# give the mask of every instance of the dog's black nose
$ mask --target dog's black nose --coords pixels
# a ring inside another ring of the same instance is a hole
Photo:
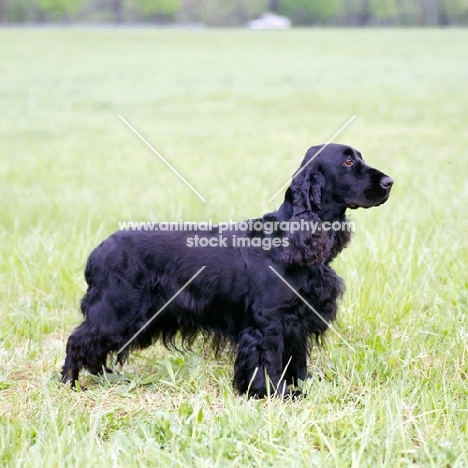
[[[381,179],[380,184],[384,189],[390,189],[392,186],[394,182],[392,178],[388,176],[386,176]]]

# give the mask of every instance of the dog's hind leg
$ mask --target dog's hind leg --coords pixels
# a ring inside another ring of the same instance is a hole
[[[85,321],[73,331],[68,340],[66,348],[66,358],[62,370],[62,374],[61,381],[75,387],[75,383],[78,379],[80,370],[84,367],[94,374],[98,374],[104,370],[107,372],[106,362],[108,354],[111,350],[107,339],[100,334],[95,332],[89,322]]]
[[[65,362],[62,369],[61,379],[62,383],[71,385],[71,387],[75,387],[75,383],[78,379],[79,373],[83,366],[84,354],[84,348],[81,346],[83,325],[75,329],[68,339],[66,347],[66,355]]]

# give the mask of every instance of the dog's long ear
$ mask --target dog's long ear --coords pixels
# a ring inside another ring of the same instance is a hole
[[[328,258],[332,245],[327,232],[322,229],[322,222],[318,214],[321,204],[321,193],[324,186],[324,177],[317,168],[307,167],[292,178],[289,196],[293,205],[292,216],[289,221],[291,226],[300,226],[299,230],[289,230],[285,236],[288,241],[288,245],[282,248],[280,260],[288,266],[306,266],[321,263]]]
[[[321,199],[322,197],[321,192],[324,187],[325,183],[324,178],[321,172],[317,171],[310,175],[309,193],[313,209],[320,210],[321,206]]]
[[[324,178],[322,174],[319,170],[306,170],[310,168],[307,168],[298,174],[293,176],[290,188],[292,199],[294,215],[298,215],[304,212],[312,213],[316,213],[320,210],[321,204],[321,192],[324,185]]]

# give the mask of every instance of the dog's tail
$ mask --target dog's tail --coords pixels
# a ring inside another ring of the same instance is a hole
[[[84,317],[86,318],[89,309],[95,302],[99,300],[99,284],[95,284],[103,279],[101,258],[102,254],[102,249],[103,243],[102,243],[92,251],[88,258],[84,273],[85,279],[88,285],[88,288],[86,293],[81,300],[81,309]]]
[[[115,243],[114,236],[111,236],[93,249],[88,258],[84,272],[85,279],[88,285],[88,289],[81,302],[81,309],[84,317],[87,317],[87,312],[94,303],[100,300],[100,293],[103,289],[102,287],[104,282],[108,281],[109,267],[112,263],[111,259],[115,248]]]

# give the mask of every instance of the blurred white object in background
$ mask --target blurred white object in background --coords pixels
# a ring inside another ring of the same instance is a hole
[[[247,22],[246,26],[250,29],[260,30],[269,29],[290,29],[292,24],[290,19],[284,16],[276,15],[278,14],[268,12],[263,14],[259,19],[252,20]]]

